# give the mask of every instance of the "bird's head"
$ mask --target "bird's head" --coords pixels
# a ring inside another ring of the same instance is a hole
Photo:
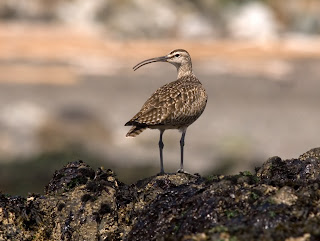
[[[191,58],[189,54],[186,50],[181,49],[177,49],[170,52],[170,53],[164,56],[148,59],[143,61],[139,63],[135,66],[132,68],[135,70],[147,64],[157,62],[167,62],[173,64],[178,70],[179,72],[180,67],[183,66],[190,68],[190,71],[192,67]]]

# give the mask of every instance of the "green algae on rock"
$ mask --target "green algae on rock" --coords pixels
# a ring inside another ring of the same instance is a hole
[[[315,148],[295,159],[283,160],[278,157],[269,158],[254,174],[246,172],[230,176],[212,176],[205,178],[200,176],[181,173],[149,177],[131,185],[127,185],[119,181],[111,170],[99,169],[95,171],[81,161],[71,163],[56,172],[47,187],[45,195],[31,195],[27,198],[0,195],[0,240],[143,240],[289,240],[320,240],[320,185],[320,148]]]

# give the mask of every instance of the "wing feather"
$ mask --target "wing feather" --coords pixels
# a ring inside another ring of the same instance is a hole
[[[147,126],[156,125],[179,125],[190,124],[198,118],[202,113],[206,105],[207,100],[207,96],[204,89],[199,82],[187,82],[182,80],[178,80],[167,84],[158,89],[144,104],[141,109],[126,125],[149,125]]]

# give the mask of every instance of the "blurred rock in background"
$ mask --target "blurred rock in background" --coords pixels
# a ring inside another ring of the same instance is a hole
[[[278,32],[279,24],[276,20],[271,8],[264,4],[260,2],[249,2],[240,7],[234,8],[230,11],[227,23],[228,23],[227,28],[229,33],[231,37],[242,39],[254,40],[259,41],[271,41],[278,37]]]
[[[1,150],[2,158],[10,158],[22,155],[30,156],[41,152],[40,144],[37,139],[37,132],[46,121],[48,118],[48,113],[39,106],[26,102],[19,102],[17,103],[12,103],[3,107],[1,110],[0,123],[0,127],[1,133],[0,138],[0,146]]]
[[[95,1],[85,0],[59,0],[55,1],[45,0],[33,0],[25,1],[5,0],[0,2],[0,18],[5,21],[19,21],[67,24],[76,27],[106,31],[114,37],[133,38],[170,38],[174,37],[193,38],[200,38],[228,36],[252,38],[258,38],[273,37],[278,34],[278,31],[282,33],[296,31],[311,34],[319,33],[320,25],[320,18],[319,14],[320,4],[317,0],[290,0],[286,1],[268,0],[219,0],[209,1],[205,0],[195,1],[190,0],[184,1],[177,0],[173,1],[167,0],[162,1],[132,0],[117,1],[113,0],[99,0]]]
[[[166,0],[160,1],[132,0],[60,0],[56,1],[46,0],[5,0],[0,2],[0,181],[0,190],[13,193],[24,193],[28,181],[33,191],[42,192],[36,187],[37,179],[45,183],[51,176],[53,171],[67,162],[82,159],[91,165],[110,167],[118,173],[122,180],[132,181],[157,172],[159,168],[158,145],[158,131],[146,131],[135,139],[125,138],[128,128],[123,126],[139,109],[152,92],[162,85],[176,78],[175,68],[161,63],[148,66],[136,72],[132,72],[132,66],[144,59],[163,55],[176,48],[186,48],[193,58],[194,71],[208,91],[209,99],[206,110],[200,119],[189,128],[186,140],[186,171],[203,173],[233,173],[253,168],[272,155],[290,158],[319,145],[320,139],[317,132],[320,119],[318,108],[319,101],[320,51],[320,4],[318,0],[290,0],[286,1],[268,0],[206,0],[196,1]],[[164,134],[165,144],[164,158],[166,171],[173,172],[179,168],[179,134],[170,130]]]

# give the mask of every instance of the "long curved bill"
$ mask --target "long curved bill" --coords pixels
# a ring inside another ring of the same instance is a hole
[[[135,71],[139,68],[147,64],[153,63],[156,62],[166,62],[168,58],[167,56],[160,56],[162,57],[158,57],[145,60],[139,63],[133,67],[134,72]]]

